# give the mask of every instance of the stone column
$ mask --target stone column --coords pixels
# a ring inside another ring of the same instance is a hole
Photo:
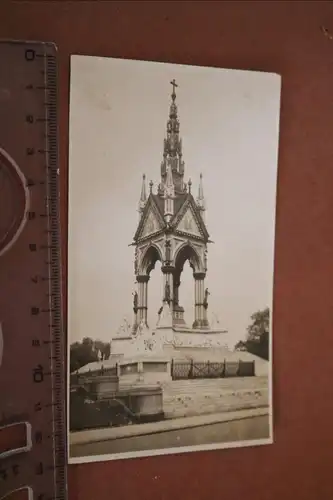
[[[197,272],[193,274],[194,278],[195,294],[195,317],[193,325],[193,328],[200,328],[205,326],[205,322],[204,299],[204,284],[205,272]]]
[[[173,304],[175,305],[179,305],[179,293],[180,281],[178,276],[177,279],[174,275],[173,290]]]
[[[161,268],[163,275],[163,302],[168,301],[171,310],[172,312],[172,307],[174,296],[174,288],[173,281],[174,267],[172,266],[164,266]],[[169,297],[166,297],[166,292],[168,289]]]
[[[138,289],[138,298],[137,317],[137,321],[139,325],[142,320],[148,327],[147,319],[148,305],[148,287],[149,275],[137,275]]]

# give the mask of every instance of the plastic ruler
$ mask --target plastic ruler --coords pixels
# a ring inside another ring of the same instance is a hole
[[[67,498],[66,474],[66,424],[65,401],[66,397],[65,346],[62,321],[60,242],[58,142],[57,121],[57,50],[52,43],[4,41],[0,43],[0,338],[0,499],[63,500]]]

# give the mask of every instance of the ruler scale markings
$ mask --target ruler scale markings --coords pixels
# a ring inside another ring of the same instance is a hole
[[[0,107],[1,147],[15,160],[26,181],[18,190],[28,189],[29,206],[25,216],[25,226],[15,242],[3,255],[0,245],[0,288],[7,290],[7,294],[0,294],[0,320],[3,324],[5,350],[0,372],[0,388],[1,400],[0,423],[28,420],[32,429],[32,448],[25,456],[18,454],[14,457],[3,460],[0,467],[0,475],[6,478],[0,482],[0,499],[4,493],[28,486],[33,490],[33,499],[65,500],[67,496],[66,475],[66,450],[64,344],[62,316],[60,257],[57,116],[57,60],[54,46],[50,44],[15,42],[10,43],[0,42],[0,88],[9,90],[10,99]],[[14,343],[23,344],[24,351],[19,372],[13,372],[9,360],[17,354]],[[10,305],[18,307],[18,313],[13,317],[8,312]],[[5,379],[12,380],[17,389],[14,395]],[[0,148],[0,171],[5,160]],[[1,267],[11,270],[2,274]],[[7,71],[1,71],[2,63]]]

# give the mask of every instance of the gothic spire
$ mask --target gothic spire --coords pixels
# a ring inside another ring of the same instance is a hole
[[[142,181],[141,192],[139,204],[139,212],[142,212],[145,206],[147,200],[146,187],[146,178],[145,174],[143,174]]]
[[[175,189],[177,193],[184,193],[184,184],[183,180],[184,172],[184,163],[182,159],[182,142],[179,136],[179,129],[178,110],[176,102],[176,89],[178,86],[174,79],[170,82],[172,86],[171,100],[169,114],[169,118],[167,122],[167,133],[164,140],[163,155],[163,160],[161,166],[161,195],[166,181],[168,167],[170,164]]]
[[[174,213],[174,203],[175,187],[174,185],[172,172],[170,164],[167,166],[167,170],[166,179],[164,186],[164,215],[167,222],[170,220]]]
[[[203,189],[202,172],[200,175],[200,179],[198,191],[197,203],[198,207],[200,210],[202,217],[204,216],[205,206],[205,201]]]

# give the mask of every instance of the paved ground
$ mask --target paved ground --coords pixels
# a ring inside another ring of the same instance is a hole
[[[214,445],[221,447],[226,443],[262,440],[270,441],[268,409],[261,409],[251,410],[215,415],[209,415],[198,417],[190,417],[149,424],[130,426],[126,428],[110,429],[104,429],[93,431],[83,431],[79,433],[72,433],[70,437],[70,456],[74,458],[86,456],[125,453],[141,452],[145,450],[159,450],[168,449],[168,453],[180,447]]]
[[[105,454],[123,453],[147,450],[162,449],[186,446],[205,445],[215,443],[219,445],[226,443],[269,438],[269,398],[268,377],[251,377],[223,379],[202,379],[173,381],[163,384],[163,405],[167,420],[148,424],[133,425],[117,428],[109,428],[71,433],[70,440],[70,449],[71,457],[78,457]]]

